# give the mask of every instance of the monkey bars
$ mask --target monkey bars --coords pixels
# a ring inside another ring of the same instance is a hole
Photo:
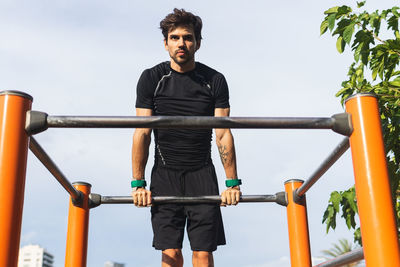
[[[70,199],[65,267],[86,267],[89,210],[103,204],[124,204],[133,203],[130,196],[103,196],[99,194],[91,193],[91,185],[84,182],[71,183],[32,136],[49,128],[193,128],[237,128],[322,129],[329,129],[346,136],[343,140],[306,181],[292,179],[285,182],[285,191],[270,195],[243,195],[239,202],[273,202],[286,207],[288,220],[289,242],[292,267],[311,266],[310,246],[308,228],[306,198],[305,194],[340,157],[350,146],[352,153],[361,230],[364,248],[360,250],[316,266],[339,266],[361,259],[363,253],[368,267],[387,266],[400,267],[400,257],[395,218],[392,203],[378,108],[376,96],[369,94],[358,94],[351,97],[346,101],[346,113],[337,114],[327,118],[216,117],[182,117],[178,116],[166,117],[124,117],[50,116],[43,112],[31,110],[32,97],[20,91],[1,91],[0,96],[0,217],[0,266],[16,267],[17,263],[20,238],[28,147],[70,195]],[[220,196],[178,197],[174,196],[156,197],[152,198],[155,205],[166,203],[220,203]]]

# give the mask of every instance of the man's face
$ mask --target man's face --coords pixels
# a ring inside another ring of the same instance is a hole
[[[194,63],[194,55],[200,46],[200,43],[197,43],[195,37],[193,29],[190,27],[186,27],[182,26],[170,31],[168,34],[167,40],[164,40],[165,48],[168,51],[171,58],[175,64],[182,66],[186,65],[187,63],[191,64]]]

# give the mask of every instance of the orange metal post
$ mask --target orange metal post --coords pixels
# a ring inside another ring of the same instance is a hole
[[[310,267],[312,263],[311,262],[311,258],[309,236],[307,215],[306,202],[305,195],[299,199],[296,203],[293,198],[293,192],[303,184],[302,180],[293,179],[285,182],[285,190],[287,194],[287,199],[288,201],[287,210],[289,237],[290,250],[291,264],[292,267]]]
[[[397,231],[392,201],[382,134],[380,118],[377,100],[375,96],[370,94],[359,94],[349,98],[346,102],[346,111],[352,115],[352,119],[354,131],[350,137],[350,144],[352,153],[356,192],[359,212],[365,260],[367,267],[385,266],[400,267],[400,258]]]
[[[65,263],[65,267],[86,267],[87,255],[88,232],[89,220],[89,197],[91,186],[90,184],[82,182],[77,182],[72,184],[76,189],[82,192],[82,200],[75,206],[70,198],[69,211],[68,226],[67,239],[66,250]]]
[[[25,131],[26,112],[31,109],[32,97],[24,93],[16,91],[2,91],[0,94],[0,266],[16,267],[18,262],[18,257],[23,208],[25,181],[27,156],[29,137]]]

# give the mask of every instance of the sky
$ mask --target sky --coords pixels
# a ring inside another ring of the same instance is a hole
[[[202,45],[195,58],[223,73],[228,81],[230,92],[231,116],[281,116],[328,117],[344,111],[336,95],[353,59],[348,51],[341,55],[336,51],[334,38],[328,35],[319,36],[319,26],[324,17],[323,12],[332,6],[346,4],[354,7],[356,1],[260,1],[150,1],[122,0],[52,1],[48,0],[26,1],[0,0],[0,90],[19,90],[34,96],[33,109],[55,115],[133,116],[137,81],[142,71],[168,59],[158,24],[174,7],[183,8],[200,16],[204,21]],[[284,182],[289,179],[307,179],[344,137],[329,130],[253,130],[233,129],[237,154],[238,173],[243,182],[242,194],[273,194],[284,190]],[[92,192],[104,195],[130,195],[132,129],[50,129],[34,136],[70,181],[84,181],[92,184]],[[214,254],[215,266],[273,267],[290,267],[287,223],[285,208],[273,203],[242,203],[235,207],[222,208],[228,245],[219,248]],[[160,266],[160,253],[151,247],[152,236],[149,208],[136,208],[132,205],[104,205],[91,210],[88,255],[88,267],[98,267],[110,260],[124,263],[128,266]],[[64,263],[69,196],[33,154],[29,152],[27,169],[21,244],[39,244],[55,256],[55,267],[62,267]],[[328,249],[341,238],[352,240],[352,235],[339,217],[337,229],[327,234],[322,219],[331,192],[345,190],[354,184],[350,150],[307,193],[308,217],[312,255],[315,263],[321,262],[322,250]],[[367,2],[367,10],[390,8],[398,1],[383,0]],[[213,157],[219,179],[220,188],[224,188],[225,175],[213,143]],[[190,248],[186,237],[184,245],[185,266],[190,266]],[[145,175],[149,178],[153,155],[153,145]]]

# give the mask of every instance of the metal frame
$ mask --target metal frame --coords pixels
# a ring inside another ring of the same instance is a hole
[[[312,266],[311,257],[309,236],[308,223],[307,212],[306,197],[304,196],[300,199],[295,200],[294,196],[294,192],[303,184],[303,180],[292,179],[285,182],[284,186],[288,197],[287,213],[288,229],[289,241],[291,264],[292,267],[299,267]]]
[[[352,251],[344,254],[332,259],[328,260],[327,261],[320,264],[313,266],[316,267],[337,267],[352,263],[358,261],[360,261],[364,259],[364,255],[363,248],[359,248]]]
[[[361,232],[364,248],[365,261],[367,266],[383,266],[400,267],[400,250],[396,222],[392,200],[385,152],[382,134],[381,124],[377,98],[371,94],[359,94],[349,98],[346,102],[346,111],[352,115],[352,122],[354,127],[354,131],[350,138],[350,145],[352,154],[356,193],[360,223]]]
[[[350,137],[343,140],[310,177],[306,182],[293,179],[285,182],[285,191],[270,195],[242,196],[241,202],[275,202],[286,207],[287,211],[292,267],[301,266],[311,266],[307,216],[305,194],[348,148],[350,143],[354,167],[356,188],[366,264],[370,266],[389,266],[400,267],[400,255],[385,156],[377,100],[372,94],[360,94],[349,98],[346,102],[347,113],[337,114],[329,118],[292,118],[200,117],[96,117],[74,116],[49,116],[44,112],[30,111],[32,97],[20,91],[2,91],[0,95],[0,215],[0,225],[0,266],[16,267],[21,226],[26,164],[29,136],[53,127],[115,128],[251,128],[308,129],[331,129],[336,132]],[[124,196],[102,196],[98,194],[91,194],[90,189],[91,185],[83,182],[71,184],[34,138],[30,137],[30,148],[33,152],[71,196],[67,238],[66,267],[86,266],[89,209],[102,204],[132,203],[132,198]],[[220,196],[202,196],[194,198],[170,197],[153,197],[154,203],[179,203],[220,202]],[[319,266],[340,266],[342,257]],[[355,256],[342,256],[348,259],[360,259],[360,252],[355,252]]]
[[[81,200],[82,196],[82,193],[73,186],[61,171],[56,165],[50,157],[35,139],[31,135],[30,140],[29,148],[33,153],[42,163],[56,179],[69,194],[75,203],[77,203]]]
[[[80,191],[82,195],[82,201],[76,204],[71,197],[69,205],[68,226],[66,247],[65,266],[68,267],[86,267],[87,261],[88,236],[89,226],[89,213],[90,209],[89,204],[89,195],[91,191],[91,185],[87,183],[83,182],[76,182],[72,184],[76,189]]]
[[[18,255],[20,239],[24,197],[26,170],[29,137],[24,130],[27,111],[31,109],[32,97],[24,93],[15,91],[0,92],[0,219],[0,266],[5,266],[16,267],[18,262]]]
[[[334,150],[307,180],[294,192],[295,194],[295,199],[298,199],[302,197],[329,169],[348,149],[350,146],[349,142],[349,138],[346,137],[337,146]]]

